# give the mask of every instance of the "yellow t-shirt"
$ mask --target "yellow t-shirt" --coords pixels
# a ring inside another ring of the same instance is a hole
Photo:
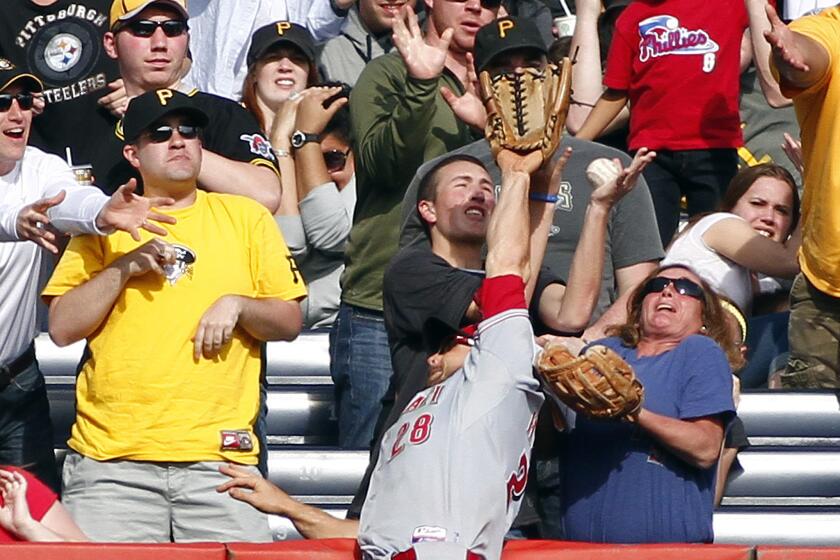
[[[260,298],[299,299],[307,293],[273,217],[254,201],[243,197],[198,191],[196,202],[189,207],[165,212],[179,220],[175,225],[162,225],[170,234],[162,239],[176,246],[179,264],[166,268],[166,279],[152,272],[129,280],[102,324],[88,339],[91,355],[84,365],[76,387],[77,415],[68,444],[73,450],[97,460],[194,461],[224,460],[247,464],[257,463],[258,443],[252,431],[259,404],[260,344],[239,327],[217,358],[194,360],[192,339],[203,313],[221,296],[231,294]],[[90,279],[114,261],[155,236],[142,230],[140,243],[121,231],[107,237],[83,236],[73,238],[44,292],[44,296],[59,296]],[[222,450],[222,431],[246,430],[254,446],[250,451]]]
[[[840,57],[834,55],[840,54],[840,8],[830,8],[817,15],[800,18],[791,24],[792,29],[820,43],[830,55],[829,69],[815,84],[806,89],[782,88],[783,93],[793,99],[800,127],[805,170],[802,206],[803,242],[799,257],[801,269],[811,283],[821,291],[840,298]]]

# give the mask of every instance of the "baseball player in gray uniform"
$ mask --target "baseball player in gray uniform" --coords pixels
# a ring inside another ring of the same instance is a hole
[[[395,424],[384,435],[367,499],[361,513],[358,541],[365,560],[416,558],[455,559],[501,557],[503,539],[518,511],[527,478],[537,414],[544,399],[531,368],[537,351],[528,314],[525,292],[528,271],[530,226],[528,196],[530,178],[528,173],[510,170],[503,172],[501,192],[487,227],[486,277],[475,298],[483,317],[474,337],[453,336],[438,353],[428,358],[430,386],[416,394]],[[458,176],[467,184],[490,184],[489,176],[482,166],[469,162],[459,162]],[[443,206],[451,191],[437,193],[436,205]]]

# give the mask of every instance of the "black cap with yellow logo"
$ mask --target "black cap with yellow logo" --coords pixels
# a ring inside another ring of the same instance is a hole
[[[176,90],[168,89],[159,89],[146,92],[131,100],[123,120],[123,133],[126,141],[133,141],[152,126],[166,116],[175,113],[187,115],[191,120],[191,124],[201,127],[205,127],[209,121],[208,115],[196,107],[191,97]]]
[[[4,58],[0,58],[0,91],[4,91],[14,83],[22,82],[21,83],[26,91],[37,93],[43,91],[43,84],[37,77],[16,66],[8,60]]]
[[[474,62],[477,74],[483,71],[490,61],[498,55],[508,51],[524,48],[538,49],[542,54],[547,54],[547,48],[542,38],[539,30],[533,19],[522,17],[505,17],[493,21],[479,29],[476,35],[474,50]]]
[[[300,49],[312,64],[316,59],[315,45],[311,34],[301,25],[287,21],[279,21],[262,27],[253,33],[246,59],[247,64],[249,68],[255,63],[273,46],[285,42],[293,45]]]

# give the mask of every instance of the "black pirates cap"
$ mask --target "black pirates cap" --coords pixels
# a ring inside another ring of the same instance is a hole
[[[207,114],[195,106],[191,97],[176,90],[168,89],[160,89],[147,92],[131,100],[123,120],[123,131],[126,141],[133,141],[154,124],[166,116],[175,113],[187,115],[192,120],[192,124],[201,127],[205,127],[209,121]]]
[[[301,50],[311,63],[315,63],[316,57],[314,40],[308,30],[298,24],[287,21],[278,21],[259,28],[252,36],[251,44],[248,51],[246,61],[249,68],[255,63],[272,47],[278,44],[287,43],[294,45]]]
[[[538,50],[543,54],[547,54],[547,48],[542,38],[539,30],[533,19],[522,17],[505,17],[493,21],[482,27],[476,34],[474,50],[474,61],[477,74],[483,71],[490,61],[501,53],[523,48],[530,48]]]
[[[27,91],[32,92],[43,92],[43,83],[35,76],[17,67],[10,61],[4,58],[0,58],[0,92],[5,90],[14,83],[21,82]]]

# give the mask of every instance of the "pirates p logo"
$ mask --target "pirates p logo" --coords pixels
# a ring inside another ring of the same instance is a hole
[[[157,96],[161,105],[165,107],[168,103],[168,100],[172,98],[174,95],[171,89],[161,89],[156,91]]]
[[[507,19],[509,20],[502,20],[498,22],[499,35],[501,39],[506,37],[506,32],[514,27],[514,21]]]
[[[276,24],[277,31],[278,35],[284,35],[285,30],[290,29],[291,27],[291,23],[287,21],[281,21]]]

